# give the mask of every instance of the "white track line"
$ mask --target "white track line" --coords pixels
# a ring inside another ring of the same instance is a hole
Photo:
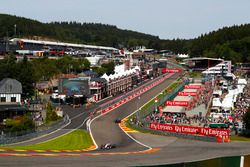
[[[96,147],[97,148],[92,150],[94,150],[98,149],[98,146],[95,141],[92,133],[91,126],[92,122],[96,119],[107,114],[113,110],[123,105],[124,104],[125,104],[133,99],[135,99],[133,98],[121,104],[116,107],[112,108],[110,111],[103,113],[100,115],[91,120],[89,124],[89,129],[90,135],[93,141],[93,142]],[[151,147],[146,145],[133,138],[133,137],[126,132],[122,130],[126,135],[137,143],[149,149],[146,150],[150,150],[153,148]],[[135,111],[126,117],[124,119],[129,117],[136,112],[138,111],[136,109]],[[139,96],[144,93],[148,91],[143,91],[145,92],[138,94],[140,95],[135,96],[135,98]],[[154,99],[157,95],[150,100],[150,101]],[[147,101],[143,106],[148,103]],[[173,74],[169,76],[170,78]],[[140,151],[138,152],[142,152],[144,151]],[[177,78],[175,81],[178,80]],[[168,85],[167,89],[169,87]],[[121,128],[120,125],[119,127]]]
[[[144,144],[137,140],[135,138],[128,134],[128,132],[124,131],[119,124],[120,129],[128,136],[133,140],[139,144],[143,146],[148,148],[148,150],[151,150],[153,148],[149,146]],[[123,119],[125,119],[129,117],[139,111],[137,110],[135,110],[135,111]],[[160,93],[154,97],[150,100],[148,101],[151,101],[155,99]],[[149,102],[147,102],[140,107],[141,108]],[[174,82],[178,80],[177,78]],[[144,151],[140,151],[138,152],[142,152]],[[166,88],[167,89],[170,85]]]
[[[33,141],[41,138],[52,134],[58,131],[63,129],[65,127],[71,123],[71,119],[69,119],[69,122],[65,125],[64,125],[58,129],[47,134],[45,134],[41,136],[40,136],[27,140],[15,143],[8,144],[4,144],[7,146],[16,145],[17,144],[21,144],[27,142]]]

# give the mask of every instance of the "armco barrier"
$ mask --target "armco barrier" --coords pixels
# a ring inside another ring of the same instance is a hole
[[[194,140],[205,141],[212,142],[216,142],[216,137],[210,136],[193,135],[189,134],[178,133],[163,131],[153,130],[149,128],[149,123],[142,122],[138,123],[131,123],[130,121],[130,126],[134,129],[145,133],[149,133],[157,135],[171,136],[181,138],[189,139]]]
[[[170,100],[174,99],[174,98],[178,93],[178,92],[183,90],[184,89],[184,85],[188,84],[190,82],[186,81],[182,83],[177,87],[169,93],[165,94],[160,98],[158,103],[157,104],[153,103],[146,108],[142,110],[138,111],[137,116],[139,116],[141,120],[142,119],[151,113],[155,110],[155,105],[157,105],[157,107],[164,104],[166,100]]]
[[[240,164],[241,156],[235,156],[233,157],[224,157],[211,159],[207,160],[192,162],[188,162],[173,164],[169,164],[155,165],[151,165],[149,166],[160,167],[241,167]],[[244,167],[248,167],[246,166],[244,165]],[[142,166],[141,166],[139,167],[144,167]],[[147,167],[149,167],[148,165]]]
[[[0,136],[0,145],[10,144],[19,142],[27,140],[44,135],[52,132],[62,127],[68,123],[69,123],[70,120],[68,116],[66,116],[66,117],[58,122],[57,122],[51,126],[47,127],[44,127],[44,129],[38,130],[34,132],[33,130],[32,133],[28,133],[24,135],[18,136],[9,136],[5,134],[1,135]]]

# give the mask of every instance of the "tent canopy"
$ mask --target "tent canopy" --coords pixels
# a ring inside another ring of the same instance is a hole
[[[221,100],[220,102],[220,98],[213,98],[212,105],[212,107],[221,107],[222,105]]]

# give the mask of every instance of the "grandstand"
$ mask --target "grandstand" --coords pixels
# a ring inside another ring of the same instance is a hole
[[[195,71],[203,71],[220,63],[223,62],[223,59],[212,58],[198,57],[197,58],[193,58],[185,59],[184,61],[185,63],[188,67],[189,68]]]
[[[60,55],[68,54],[75,55],[79,55],[79,53],[87,53],[101,51],[107,53],[118,52],[118,49],[112,47],[98,46],[90,45],[78,44],[59,42],[40,40],[34,40],[18,38],[14,38],[7,41],[0,41],[0,54],[3,54],[10,51],[11,52],[16,53],[20,55],[28,54],[30,55],[34,55],[37,53],[41,53],[46,54],[51,56]]]

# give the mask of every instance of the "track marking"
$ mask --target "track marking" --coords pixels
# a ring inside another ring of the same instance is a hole
[[[65,153],[66,152],[83,152],[92,150],[96,150],[98,147],[93,137],[91,129],[91,123],[96,119],[110,112],[121,105],[122,105],[138,96],[144,93],[151,88],[156,85],[156,84],[151,84],[144,89],[130,97],[129,95],[129,100],[125,100],[122,104],[114,106],[115,107],[112,106],[111,110],[100,115],[91,120],[89,124],[90,135],[93,141],[94,145],[86,149],[80,150],[20,150],[0,149],[0,151],[4,151],[27,152],[39,152],[39,154],[31,154],[11,153],[0,153],[0,156],[88,156],[107,155],[114,155],[121,154],[119,155],[128,154],[139,154],[150,153],[155,152],[161,150],[158,148],[152,148],[138,141],[128,134],[128,132],[138,132],[136,131],[128,128],[126,129],[125,126],[125,122],[127,118],[136,112],[136,111],[127,116],[126,118],[122,120],[123,122],[124,127],[123,127],[125,130],[123,130],[119,124],[119,126],[124,132],[126,135],[139,144],[147,148],[146,150],[133,152],[122,152],[102,153],[89,153],[75,154]],[[158,81],[157,80],[157,85],[163,81],[167,78],[171,77],[174,74],[169,74]],[[81,125],[76,128],[77,129],[79,129],[89,118],[88,116],[83,122]],[[82,115],[84,113],[80,113],[71,119],[70,120],[74,119]],[[48,152],[64,153],[65,154],[59,154],[47,153]],[[75,129],[73,129],[69,132],[62,135],[61,136],[66,135]],[[64,127],[68,125],[68,124],[64,126]],[[56,139],[54,138],[50,140]],[[43,152],[47,152],[45,153],[47,154],[43,153]],[[55,138],[60,137],[60,136],[59,136]]]
[[[20,156],[24,157],[37,156],[47,156],[51,157],[68,156],[94,156],[111,155],[125,155],[142,154],[151,153],[156,152],[160,150],[159,148],[153,148],[153,149],[141,151],[139,152],[118,152],[102,153],[60,153],[62,154],[54,153],[0,153],[0,157],[7,156]]]
[[[139,132],[135,130],[127,127],[126,126],[125,124],[128,119],[126,118],[122,120],[121,119],[121,123],[119,123],[120,128],[124,131],[130,133]]]

